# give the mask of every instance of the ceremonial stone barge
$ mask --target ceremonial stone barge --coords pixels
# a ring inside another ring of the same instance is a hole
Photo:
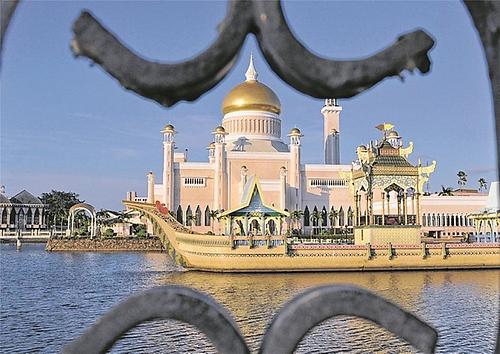
[[[339,271],[386,270],[450,269],[500,268],[500,248],[498,243],[469,244],[465,243],[453,244],[397,244],[373,245],[369,243],[362,245],[339,245],[329,244],[327,240],[313,244],[295,243],[292,238],[281,236],[260,236],[208,235],[195,233],[182,225],[164,209],[153,204],[125,201],[127,207],[141,211],[152,223],[154,230],[168,252],[178,264],[188,269],[223,272],[269,272],[292,271]],[[389,227],[379,227],[380,231]]]

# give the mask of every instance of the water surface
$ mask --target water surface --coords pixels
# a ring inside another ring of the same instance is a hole
[[[43,245],[25,244],[19,253],[12,244],[0,244],[0,351],[7,353],[41,352],[46,353],[59,352],[64,344],[79,335],[99,317],[121,300],[138,291],[159,285],[177,284],[192,287],[209,294],[229,309],[254,353],[258,350],[263,332],[279,308],[293,296],[311,287],[335,283],[349,283],[369,289],[412,312],[436,328],[440,334],[437,353],[492,353],[495,345],[499,307],[499,282],[500,270],[331,273],[224,274],[184,271],[177,268],[164,253],[46,253]],[[300,344],[297,353],[357,353],[378,352],[387,353],[416,352],[406,342],[366,321],[348,317],[326,321],[311,331]],[[204,335],[192,327],[172,321],[159,321],[140,325],[125,335],[113,348],[113,353],[215,352]]]

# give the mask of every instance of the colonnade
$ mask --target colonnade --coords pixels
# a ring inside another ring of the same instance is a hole
[[[260,134],[271,135],[279,137],[281,134],[281,123],[280,119],[274,118],[265,118],[237,117],[239,118],[227,119],[224,121],[224,125],[229,133],[245,133],[253,135],[254,134]]]
[[[470,227],[474,226],[473,220],[468,218],[467,214],[458,213],[424,213],[422,217],[423,221],[423,226],[430,227]]]
[[[3,228],[31,228],[35,227],[40,228],[44,225],[44,209],[41,207],[20,207],[10,206],[8,207],[0,208],[0,214],[1,220],[0,224],[1,224]]]
[[[234,235],[243,231],[243,235],[263,235],[261,236],[270,235],[280,235],[281,233],[283,222],[282,218],[278,216],[266,216],[268,215],[254,216],[244,215],[242,216],[227,216],[225,222],[225,233],[228,235]]]
[[[354,195],[354,206],[355,226],[366,225],[383,225],[396,223],[401,225],[416,224],[420,224],[420,194],[413,191],[390,191],[384,190],[380,192],[381,207],[381,215],[375,215],[373,207],[374,193],[357,191]],[[396,203],[395,207],[391,208],[391,202],[396,198]]]

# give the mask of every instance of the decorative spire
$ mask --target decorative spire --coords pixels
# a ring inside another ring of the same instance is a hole
[[[246,78],[246,81],[256,81],[258,76],[258,74],[255,68],[253,58],[253,54],[251,53],[249,65],[247,70],[245,74]]]

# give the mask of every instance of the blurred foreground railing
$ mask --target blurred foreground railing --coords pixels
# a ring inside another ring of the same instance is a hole
[[[338,316],[353,316],[368,320],[393,333],[424,353],[434,353],[438,336],[436,330],[412,314],[401,309],[396,305],[364,289],[347,285],[330,285],[310,289],[295,297],[281,308],[268,327],[264,335],[259,353],[266,354],[293,353],[306,334],[313,328],[327,319]],[[237,354],[250,352],[246,342],[237,325],[227,310],[210,296],[186,287],[176,286],[164,286],[151,289],[125,300],[102,317],[80,337],[64,347],[63,353],[102,353],[108,351],[119,338],[131,329],[146,321],[165,319],[177,320],[194,326],[206,335],[219,353]]]

